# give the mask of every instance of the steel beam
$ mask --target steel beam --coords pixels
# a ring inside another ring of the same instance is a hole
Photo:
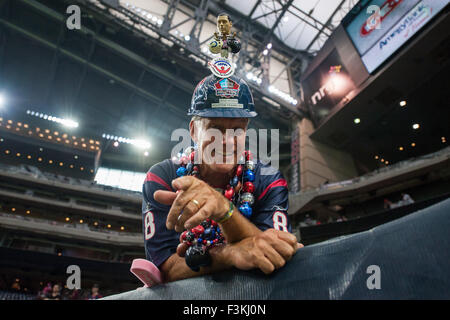
[[[132,90],[136,90],[136,92],[146,97],[155,102],[159,103],[163,100],[161,98],[141,88],[137,87],[132,83],[109,71],[65,49],[59,48],[54,44],[33,33],[26,30],[7,21],[3,19],[0,19],[0,24],[33,40],[54,50],[58,50],[62,54],[72,59],[81,64],[84,64],[89,67],[93,70],[102,74],[107,77],[116,81],[126,87]],[[174,111],[179,113],[180,109],[176,106],[167,102],[166,105]]]

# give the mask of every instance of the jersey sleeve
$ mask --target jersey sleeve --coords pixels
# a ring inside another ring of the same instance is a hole
[[[159,203],[153,197],[156,190],[163,190],[174,191],[171,187],[170,162],[166,161],[155,165],[149,170],[143,185],[142,220],[143,218],[143,233],[144,237],[146,258],[154,263],[159,268],[162,263],[175,253],[179,240],[179,234],[173,230],[166,229],[166,221],[170,206]]]
[[[278,170],[275,174],[268,176],[261,176],[261,184],[258,188],[259,193],[256,193],[254,211],[251,220],[260,230],[264,231],[271,228],[292,233],[291,225],[288,216],[288,210],[289,204],[287,183],[282,174]]]

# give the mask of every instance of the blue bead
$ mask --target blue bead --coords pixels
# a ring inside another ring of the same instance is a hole
[[[212,229],[210,228],[206,228],[203,233],[203,237],[207,239],[209,239],[211,235],[212,231]]]
[[[230,181],[230,183],[229,184],[233,187],[237,186],[238,182],[239,182],[239,178],[236,176],[234,176]]]
[[[244,181],[246,182],[248,181],[253,182],[255,180],[255,176],[252,170],[246,170],[244,174]]]
[[[187,172],[187,169],[184,167],[179,167],[176,172],[177,176],[180,177],[185,176]]]
[[[202,238],[198,238],[197,243],[200,243],[204,240]]]
[[[239,210],[246,218],[250,218],[252,214],[252,210],[251,206],[247,203],[243,203],[243,204],[239,206]]]

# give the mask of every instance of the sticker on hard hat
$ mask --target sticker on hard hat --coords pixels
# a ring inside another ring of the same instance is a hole
[[[235,68],[232,62],[227,59],[222,57],[218,57],[208,62],[208,64],[209,68],[214,75],[221,78],[227,78],[233,75],[235,70]]]
[[[239,95],[239,89],[240,85],[236,82],[230,79],[226,78],[215,83],[215,88],[216,96],[221,97],[227,98],[236,97]]]
[[[213,103],[211,104],[212,108],[236,108],[243,109],[243,104],[238,103],[238,99],[219,99],[219,103]]]

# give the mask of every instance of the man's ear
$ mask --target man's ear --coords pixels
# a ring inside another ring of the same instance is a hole
[[[195,121],[191,120],[189,126],[191,138],[195,143],[197,143],[197,139],[196,135],[197,133],[195,129],[196,129],[195,126]]]

